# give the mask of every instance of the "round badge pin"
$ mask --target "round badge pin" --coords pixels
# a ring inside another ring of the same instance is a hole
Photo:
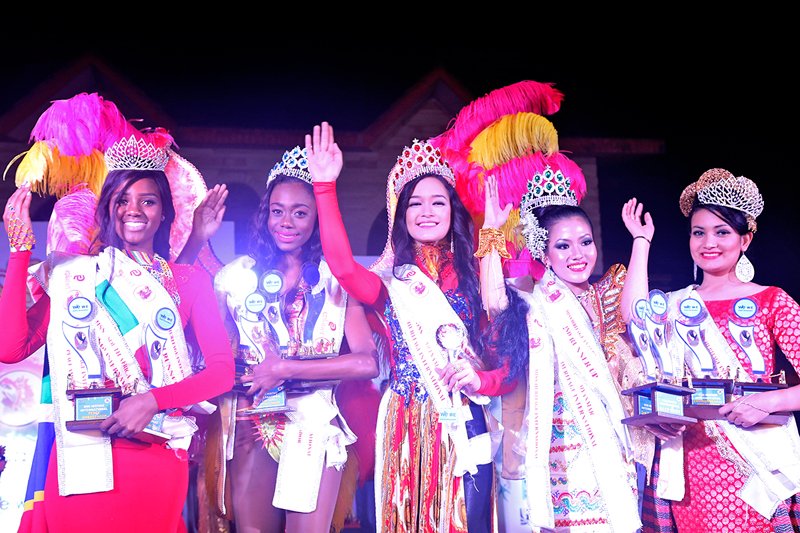
[[[655,315],[660,316],[664,315],[667,310],[667,300],[666,296],[664,292],[656,289],[652,289],[649,294],[649,303],[652,311]]]
[[[699,301],[693,298],[686,298],[680,302],[679,308],[682,315],[688,318],[696,318],[701,314],[702,310],[702,306]]]
[[[262,293],[258,292],[253,292],[245,298],[244,304],[247,311],[258,314],[264,310],[266,306],[266,299]]]
[[[733,310],[735,315],[740,318],[746,320],[751,318],[756,315],[757,309],[757,305],[755,301],[749,298],[741,298],[733,304]]]
[[[161,329],[165,331],[172,329],[176,322],[176,315],[173,310],[166,307],[159,309],[156,313],[155,318],[155,322],[157,326]]]
[[[80,296],[70,301],[68,305],[68,312],[71,317],[80,320],[87,318],[91,314],[93,307],[92,303],[88,298]]]
[[[640,319],[646,318],[649,309],[649,305],[647,301],[643,299],[640,299],[635,302],[633,309],[634,309],[634,315]]]
[[[320,275],[319,266],[312,262],[307,262],[302,265],[301,271],[303,279],[310,287],[314,287],[319,283],[320,279]]]
[[[260,287],[271,301],[276,301],[281,290],[284,284],[284,276],[279,270],[270,270],[263,274],[260,280]]]

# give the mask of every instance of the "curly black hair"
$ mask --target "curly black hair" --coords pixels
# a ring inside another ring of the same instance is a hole
[[[291,176],[279,175],[270,183],[261,199],[259,207],[251,223],[249,254],[256,262],[257,269],[261,272],[277,268],[284,253],[276,245],[274,239],[269,230],[268,221],[270,214],[270,201],[273,190],[280,184],[289,183],[299,183],[306,187],[312,199],[314,198],[312,186],[303,180]],[[312,234],[307,242],[302,246],[301,255],[302,261],[319,264],[322,254],[322,248],[319,229],[319,220],[317,217]]]

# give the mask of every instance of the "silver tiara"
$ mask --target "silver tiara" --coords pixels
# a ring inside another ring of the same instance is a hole
[[[166,150],[132,135],[127,138],[122,138],[115,142],[104,154],[105,163],[108,171],[119,170],[153,170],[164,171],[169,160],[169,156]]]
[[[520,204],[520,218],[522,225],[522,233],[525,238],[526,246],[534,258],[543,261],[545,255],[546,243],[548,234],[547,230],[540,225],[533,209],[553,205],[565,205],[574,206],[578,205],[577,197],[571,186],[570,178],[565,176],[560,169],[554,170],[548,165],[541,173],[537,172],[527,184],[528,191],[523,195]]]
[[[275,164],[268,174],[266,185],[269,186],[272,181],[280,175],[284,175],[294,177],[302,180],[309,184],[312,184],[312,178],[308,170],[308,162],[305,148],[301,148],[297,146],[292,149],[285,151],[280,161]]]

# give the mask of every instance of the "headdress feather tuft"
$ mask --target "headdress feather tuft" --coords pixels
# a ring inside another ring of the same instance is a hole
[[[551,115],[559,110],[564,94],[554,88],[554,84],[525,80],[494,90],[470,103],[458,113],[451,128],[441,136],[435,144],[441,148],[450,162],[449,151],[471,144],[474,138],[489,125],[505,115],[522,112],[528,112],[540,115]]]
[[[95,194],[99,194],[106,172],[103,154],[117,139],[140,134],[124,117],[113,102],[107,101],[96,93],[81,93],[71,98],[53,101],[48,109],[40,116],[31,132],[30,139],[34,144],[24,153],[16,171],[15,182],[17,186],[27,182],[31,184],[32,190],[38,193],[52,195],[60,198],[81,183],[85,183]]]
[[[523,218],[520,212],[521,199],[531,190],[531,182],[537,180],[550,181],[543,176],[558,176],[569,190],[570,198],[580,202],[586,192],[585,178],[580,167],[559,151],[557,131],[545,116],[559,111],[563,96],[551,83],[524,81],[495,90],[465,106],[458,114],[447,131],[431,140],[432,144],[440,149],[452,166],[456,174],[457,192],[472,216],[480,223],[485,209],[484,185],[487,175],[494,175],[497,179],[500,205],[512,204],[513,208],[502,230],[512,250],[519,250],[520,259],[526,254],[525,237],[518,231]],[[563,190],[554,182],[544,189],[534,188],[537,196],[547,196],[555,190]],[[552,199],[543,197],[542,202]]]

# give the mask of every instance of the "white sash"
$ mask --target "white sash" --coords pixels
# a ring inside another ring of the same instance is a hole
[[[779,503],[800,491],[800,438],[794,417],[789,417],[787,422],[781,426],[761,425],[746,429],[738,427],[724,420],[710,420],[702,422],[706,426],[707,434],[711,435],[724,457],[733,460],[746,477],[745,483],[738,495],[765,518],[771,518]],[[739,381],[750,378],[709,313],[700,326],[703,338],[717,368],[729,368],[732,375],[737,375]],[[680,316],[679,303],[690,296],[703,304],[703,300],[693,287],[689,287],[669,294],[669,313],[672,320]],[[698,378],[703,376],[694,366],[695,360],[689,347],[680,338],[670,338],[671,351],[684,356],[687,365]],[[723,432],[735,449],[724,451],[728,446],[718,432]],[[737,459],[737,455],[742,457],[744,463]],[[663,464],[661,471],[663,477]]]
[[[333,388],[321,388],[310,393],[287,396],[287,405],[294,410],[286,412],[287,422],[280,457],[273,506],[297,512],[315,511],[323,467],[343,468],[347,458],[346,447],[356,441],[356,437],[339,411]],[[246,298],[258,288],[254,267],[256,261],[247,255],[235,259],[218,272],[215,278],[215,289],[225,294],[229,312],[236,322],[240,337],[240,344],[248,345],[254,362],[264,361],[267,340],[270,330],[263,312],[255,312],[246,308]],[[325,298],[321,310],[313,326],[312,345],[318,353],[339,353],[343,337],[348,296],[331,272],[326,260],[322,259],[319,265],[320,280],[311,290],[311,299]],[[283,321],[283,316],[279,313],[273,327],[289,336],[289,328]],[[294,338],[302,340],[303,331],[293,331]],[[330,423],[338,417],[338,426]],[[304,471],[308,475],[297,475]],[[305,446],[298,446],[301,441]]]
[[[636,496],[629,481],[634,475],[633,459],[627,427],[620,422],[626,415],[601,347],[595,338],[589,317],[566,285],[548,269],[541,281],[536,283],[532,294],[518,291],[530,307],[527,320],[530,347],[528,416],[529,424],[526,439],[526,486],[532,526],[551,528],[555,527],[550,482],[549,454],[553,421],[554,379],[558,380],[564,395],[568,398],[585,445],[593,463],[597,484],[608,513],[608,520],[614,531],[635,531],[641,527]]]
[[[445,367],[448,361],[448,351],[438,344],[436,336],[438,327],[444,324],[454,324],[465,329],[462,321],[438,286],[415,265],[402,265],[395,269],[396,277],[389,271],[377,272],[386,287],[414,364],[419,372],[426,390],[436,410],[440,413],[453,408],[453,401],[446,386],[436,371]],[[492,440],[479,435],[468,440],[465,423],[471,417],[468,404],[458,411],[456,422],[441,423],[453,443],[456,453],[455,476],[462,476],[465,472],[477,473],[477,465],[489,463],[492,458]],[[489,404],[489,398],[479,394],[466,394],[473,402],[483,405]],[[473,366],[480,365],[466,341],[464,354]]]
[[[73,255],[54,253],[44,262],[34,267],[31,272],[50,296],[50,322],[47,337],[59,471],[59,494],[66,495],[107,491],[113,489],[113,476],[110,438],[99,430],[74,432],[66,430],[66,422],[74,419],[74,406],[65,394],[68,387],[85,388],[90,385],[90,375],[98,373],[102,363],[105,376],[111,378],[124,394],[145,392],[151,387],[145,378],[134,355],[139,346],[147,345],[154,376],[164,385],[176,382],[191,374],[191,366],[177,308],[164,287],[143,268],[120,251],[109,247],[98,256]],[[116,292],[139,323],[123,334],[112,317],[96,296],[96,287],[106,284]],[[162,429],[174,437],[168,443],[173,447],[188,448],[192,433],[198,429],[191,417],[166,417],[171,427]],[[81,296],[91,303],[91,313],[85,317],[74,317],[69,304]],[[158,338],[161,348],[159,354],[151,354],[152,341]],[[174,321],[169,330],[159,326],[167,324],[170,312]],[[81,333],[88,342],[76,342],[76,333]]]

